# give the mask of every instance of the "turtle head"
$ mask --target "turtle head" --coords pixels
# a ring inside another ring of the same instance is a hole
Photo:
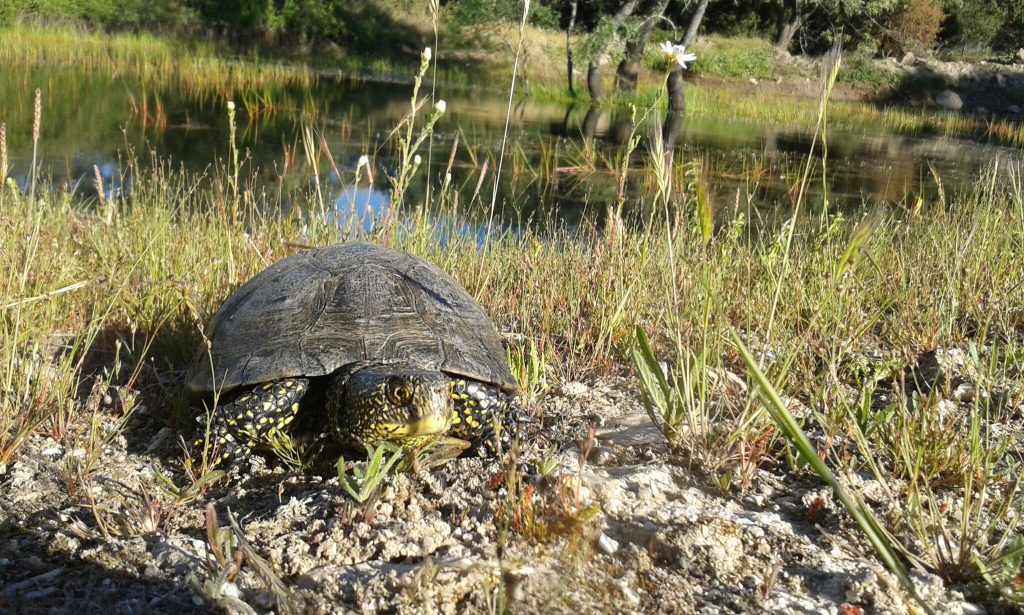
[[[448,431],[451,424],[453,407],[450,395],[450,377],[438,371],[421,369],[398,364],[366,367],[353,372],[343,384],[335,413],[340,437],[369,444],[385,441],[411,446],[423,444]]]

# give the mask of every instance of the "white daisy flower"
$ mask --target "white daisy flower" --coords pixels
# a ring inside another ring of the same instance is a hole
[[[696,61],[696,55],[692,53],[687,53],[684,45],[676,45],[666,41],[660,44],[660,48],[666,59],[671,63],[678,64],[682,69],[686,69],[686,63]]]

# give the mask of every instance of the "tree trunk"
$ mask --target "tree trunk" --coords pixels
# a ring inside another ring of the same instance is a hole
[[[669,0],[655,0],[648,10],[647,15],[632,38],[626,42],[624,57],[618,66],[616,74],[616,91],[621,92],[635,92],[643,53],[652,30],[655,24],[663,15]]]
[[[638,81],[641,61],[643,51],[639,44],[635,41],[627,41],[625,48],[625,53],[617,68],[615,84],[617,92],[635,92]]]
[[[602,43],[591,51],[591,56],[588,60],[588,66],[587,81],[588,91],[592,100],[597,101],[601,99],[603,95],[603,91],[599,71],[600,63],[606,47],[606,43]],[[627,0],[619,9],[611,19],[613,27],[616,31],[622,24],[636,10],[639,0]],[[592,41],[597,39],[591,38]]]
[[[585,116],[581,129],[582,135],[585,141],[589,141],[593,140],[596,134],[597,127],[599,123],[601,114],[600,108],[595,104],[591,104]]]
[[[588,65],[587,82],[588,92],[592,101],[597,102],[603,98],[603,92],[600,73],[600,68],[597,62],[592,60]]]
[[[668,108],[671,113],[677,113],[681,114],[685,113],[685,82],[683,76],[683,68],[677,65],[670,72],[667,79],[666,86],[668,98]]]
[[[569,92],[571,97],[575,98],[576,94],[574,86],[574,61],[571,43],[571,37],[574,29],[577,12],[578,0],[571,0],[570,3],[571,12],[569,21],[566,32],[566,41],[567,75]]]
[[[613,18],[613,21],[616,27],[619,27],[625,20],[627,18],[633,14],[640,0],[629,0],[617,11]]]
[[[669,73],[666,83],[668,99],[668,114],[662,128],[662,137],[666,153],[673,153],[685,116],[685,82],[683,78],[683,68],[676,65]]]
[[[790,45],[795,35],[802,24],[802,19],[797,9],[797,0],[783,0],[778,15],[777,23],[778,35],[774,46],[781,51],[788,51]]]
[[[691,19],[686,33],[683,40],[682,44],[687,47],[691,45],[695,39],[709,2],[709,0],[700,0],[700,1]]]

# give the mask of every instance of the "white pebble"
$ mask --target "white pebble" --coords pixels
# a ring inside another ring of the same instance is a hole
[[[612,555],[618,550],[620,546],[619,542],[613,539],[604,533],[601,533],[597,540],[597,546],[601,552],[607,555]]]

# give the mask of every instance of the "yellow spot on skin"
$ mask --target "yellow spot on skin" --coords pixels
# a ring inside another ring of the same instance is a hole
[[[270,389],[274,386],[273,385],[272,383],[269,383],[264,385],[259,389],[265,391]]]
[[[271,402],[264,402],[262,405],[262,409],[265,411],[270,411],[273,407],[273,403]]]

